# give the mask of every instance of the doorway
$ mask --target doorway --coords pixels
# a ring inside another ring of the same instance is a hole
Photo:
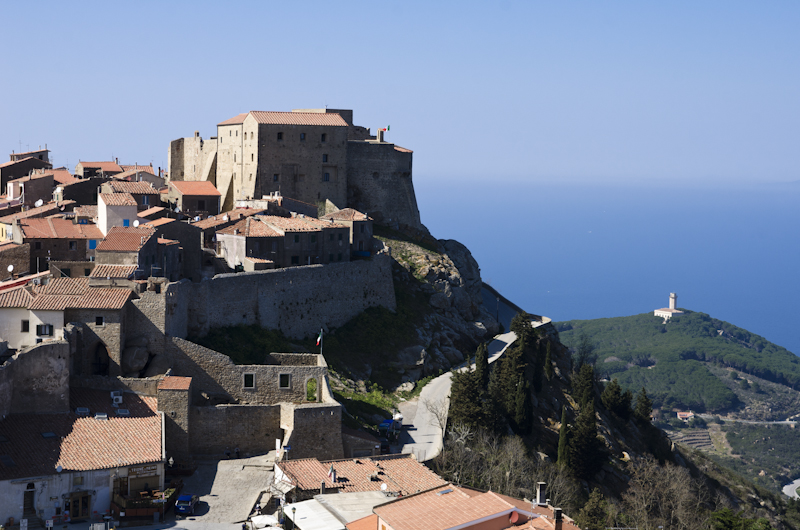
[[[28,483],[26,489],[24,493],[23,506],[23,514],[27,516],[30,515],[35,515],[35,483]]]
[[[90,517],[90,497],[88,492],[76,492],[71,494],[71,502],[70,517],[72,520],[86,518]]]

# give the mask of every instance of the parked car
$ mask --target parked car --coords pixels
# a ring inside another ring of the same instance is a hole
[[[175,511],[176,513],[192,515],[194,514],[195,507],[199,500],[199,496],[192,494],[185,494],[180,496],[179,496],[175,505]]]
[[[380,446],[380,453],[381,455],[390,454],[391,451],[390,444],[389,440],[385,437],[381,436],[380,438],[379,436]]]
[[[391,441],[395,441],[397,438],[402,425],[400,420],[393,419],[388,419],[381,422],[378,426],[379,434],[384,436]]]

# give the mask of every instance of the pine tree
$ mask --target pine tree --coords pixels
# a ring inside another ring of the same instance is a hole
[[[483,408],[486,419],[487,427],[491,430],[497,433],[505,432],[507,423],[504,408],[504,391],[501,379],[501,371],[496,367],[490,372],[488,387],[483,399]]]
[[[636,406],[634,411],[634,415],[640,422],[650,423],[652,412],[652,402],[647,395],[646,390],[643,386],[637,397]]]
[[[599,471],[603,463],[600,453],[602,449],[601,444],[597,437],[597,430],[594,403],[591,399],[582,410],[577,418],[569,440],[569,467],[575,477],[580,479],[589,480]]]
[[[481,390],[478,385],[476,373],[472,371],[460,372],[457,371],[453,373],[450,397],[449,416],[449,421],[453,424],[462,423],[474,429],[481,427],[485,424],[485,420],[481,400]]]
[[[548,381],[552,380],[554,373],[552,360],[551,353],[551,343],[552,342],[548,341],[546,347],[546,353],[544,363],[544,372],[546,377]]]
[[[572,392],[573,398],[577,401],[581,408],[584,408],[589,401],[594,401],[594,367],[590,364],[583,364],[580,368],[579,372],[573,377],[572,386]]]
[[[606,528],[607,512],[607,502],[598,488],[594,488],[591,493],[587,502],[577,515],[576,521],[581,529],[586,530],[603,530]]]
[[[475,369],[480,387],[484,390],[488,388],[489,374],[488,351],[487,345],[484,343],[480,343],[476,352]]]
[[[536,357],[532,360],[533,366],[532,384],[534,389],[537,394],[541,391],[543,383],[543,371],[544,367],[543,356],[543,344],[540,340],[533,349],[536,353]]]
[[[516,432],[520,434],[526,434],[530,432],[532,411],[531,402],[529,395],[530,391],[529,385],[520,375],[517,385],[515,399],[514,422],[516,426]]]
[[[561,425],[559,431],[558,451],[557,456],[557,465],[564,467],[569,467],[569,430],[567,422],[567,414],[566,407],[562,407]]]
[[[601,401],[605,409],[612,413],[622,420],[627,421],[631,413],[631,405],[632,395],[629,390],[623,393],[617,379],[616,378],[607,384],[601,396]]]

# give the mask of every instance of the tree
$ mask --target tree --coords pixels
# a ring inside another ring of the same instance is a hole
[[[607,502],[598,488],[594,488],[591,493],[587,502],[581,510],[577,513],[576,521],[581,529],[586,530],[605,530],[608,513],[607,508]]]
[[[543,378],[544,364],[543,360],[544,356],[542,351],[543,347],[543,343],[539,340],[534,347],[530,347],[525,348],[533,351],[531,352],[536,354],[532,360],[533,368],[532,383],[534,389],[537,394],[541,391],[543,383]]]
[[[486,427],[490,432],[499,433],[506,431],[507,427],[506,417],[503,408],[504,399],[502,394],[503,388],[500,378],[500,370],[495,369],[491,371],[487,390],[483,397],[483,413],[486,420]]]
[[[577,401],[581,408],[585,407],[587,403],[594,400],[594,369],[592,365],[588,364],[583,364],[578,372],[573,378],[572,384],[573,398]]]
[[[580,479],[589,480],[599,471],[603,463],[603,459],[598,456],[603,448],[597,436],[597,428],[593,401],[589,401],[577,418],[569,440],[569,466],[574,476]]]
[[[472,371],[457,371],[453,373],[451,387],[449,416],[451,423],[463,424],[473,429],[477,429],[485,424],[484,411],[482,404],[482,396],[483,392],[479,385],[477,373]]]
[[[428,411],[431,416],[430,420],[431,424],[440,430],[442,438],[444,438],[447,426],[449,406],[449,398],[444,398],[439,400],[435,400],[423,399],[420,403],[424,409]]]
[[[581,332],[578,345],[576,349],[576,354],[574,368],[575,371],[579,371],[584,364],[595,365],[598,356],[594,353],[595,347],[590,338],[585,333]]]
[[[484,343],[480,343],[476,351],[475,370],[477,375],[477,379],[481,389],[484,390],[488,388],[489,374],[488,351],[487,345]]]
[[[546,377],[548,381],[552,380],[554,373],[552,360],[551,353],[551,343],[552,342],[548,341],[546,347],[546,354],[544,362],[544,372]]]
[[[561,426],[560,424],[558,447],[557,462],[559,466],[566,468],[569,464],[569,453],[568,449],[569,445],[569,428],[567,422],[567,414],[566,407],[562,407]]]
[[[514,421],[517,433],[526,434],[530,432],[532,411],[531,402],[529,395],[530,389],[529,384],[520,376],[517,384],[515,400]]]
[[[531,315],[525,312],[520,312],[513,317],[510,326],[510,330],[516,334],[518,339],[525,337],[526,338],[535,332],[531,324]]]
[[[629,390],[623,393],[616,378],[607,384],[601,396],[601,401],[605,409],[624,421],[626,421],[630,418],[631,412],[632,393]]]
[[[652,402],[647,395],[646,390],[643,386],[637,396],[636,405],[634,412],[634,416],[640,421],[645,423],[649,423],[652,415]]]

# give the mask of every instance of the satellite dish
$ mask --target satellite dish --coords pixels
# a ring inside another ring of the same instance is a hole
[[[35,204],[36,207],[41,207],[44,203],[42,199],[40,199],[36,201]]]
[[[12,265],[8,265],[7,270],[10,274],[12,272],[14,268],[13,263]]]
[[[181,209],[180,211],[180,207],[176,207],[174,211],[176,212],[174,213],[180,213]]]
[[[56,188],[55,192],[57,193],[61,193],[63,190],[61,186],[60,186]]]
[[[59,474],[60,473],[63,471],[63,467],[60,465],[59,464],[56,468],[56,470]]]
[[[387,483],[382,483],[380,487],[381,491],[386,491],[388,488],[386,484]]]
[[[140,223],[139,220],[134,220],[133,225],[134,227],[138,227]]]

